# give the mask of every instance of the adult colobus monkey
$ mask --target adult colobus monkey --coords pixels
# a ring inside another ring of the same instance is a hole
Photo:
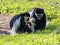
[[[45,29],[46,23],[46,16],[44,10],[45,9],[39,8],[35,8],[31,9],[31,11],[34,10],[32,15],[31,13],[30,15],[30,19],[33,17],[35,20],[35,30],[41,30]]]
[[[26,32],[30,33],[28,32],[34,32],[33,26],[35,25],[32,26],[33,21],[32,17],[31,20],[29,20],[30,16],[31,13],[32,15],[33,11],[33,10],[30,12],[28,12],[16,15],[11,19],[10,24],[10,28],[11,30],[6,31],[12,34],[20,33],[21,31]]]

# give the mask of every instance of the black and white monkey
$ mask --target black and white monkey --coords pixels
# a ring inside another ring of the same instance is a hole
[[[35,32],[32,30],[35,30],[31,28],[32,26],[32,21],[34,20],[29,20],[30,16],[31,13],[32,15],[33,11],[33,9],[31,12],[27,12],[20,14],[16,15],[11,19],[10,24],[10,28],[11,30],[6,31],[11,34],[14,34],[22,32],[21,31],[30,33],[31,32]],[[31,17],[31,19],[32,19],[32,18]],[[31,25],[30,26],[30,24],[31,24]],[[34,27],[34,26],[33,25],[33,27]]]
[[[39,8],[34,8],[29,11],[25,13],[16,15],[11,19],[10,24],[10,29],[11,29],[10,33],[13,34],[20,33],[20,31],[22,31],[27,32],[25,31],[30,32],[34,32],[36,30],[40,30],[45,29],[46,23],[46,16],[44,10],[45,9]],[[8,30],[8,32],[9,32],[9,31]]]
[[[31,9],[30,11],[33,11],[33,13],[32,14],[30,13],[30,20],[33,17],[35,19],[35,25],[34,28],[35,28],[35,30],[42,30],[45,29],[46,26],[46,14],[45,14],[44,9],[41,8],[33,8],[33,9]],[[34,11],[33,10],[34,10]]]

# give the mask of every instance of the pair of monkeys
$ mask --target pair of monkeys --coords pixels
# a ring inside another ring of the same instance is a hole
[[[46,16],[44,10],[45,9],[39,8],[34,8],[29,11],[21,14],[16,15],[11,19],[10,24],[10,28],[11,30],[10,31],[8,30],[9,33],[12,34],[20,33],[21,31],[31,33],[29,32],[33,32],[37,30],[41,30],[45,29],[46,23]]]

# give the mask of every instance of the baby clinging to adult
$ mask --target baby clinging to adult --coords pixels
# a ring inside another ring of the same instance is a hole
[[[35,19],[33,18],[31,18],[27,24],[29,28],[30,28],[33,33],[35,29],[34,30],[35,23]]]

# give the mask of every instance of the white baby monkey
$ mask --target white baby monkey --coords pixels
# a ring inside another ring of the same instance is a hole
[[[36,30],[34,29],[35,23],[35,19],[33,18],[31,18],[28,23],[27,26],[28,24],[28,26],[31,30],[33,32]]]

